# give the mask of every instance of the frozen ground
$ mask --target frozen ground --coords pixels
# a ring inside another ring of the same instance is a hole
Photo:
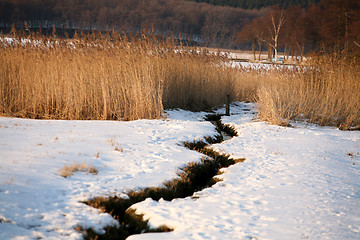
[[[196,193],[196,198],[177,199],[170,202],[147,200],[132,206],[147,217],[152,226],[165,224],[176,229],[169,233],[155,233],[130,236],[130,240],[139,239],[360,239],[360,132],[345,132],[334,128],[300,124],[295,123],[293,128],[274,126],[257,120],[252,111],[253,104],[238,103],[231,107],[233,116],[223,118],[223,122],[233,124],[239,132],[239,136],[212,147],[238,157],[245,157],[247,161],[232,166],[219,176],[223,180],[212,187]],[[99,230],[104,226],[116,223],[111,217],[79,202],[95,196],[108,195],[123,195],[129,189],[160,185],[163,181],[175,178],[177,168],[191,161],[198,161],[202,155],[178,145],[181,141],[198,139],[203,136],[215,134],[213,124],[201,120],[205,113],[195,113],[174,110],[167,112],[167,119],[155,120],[141,120],[129,122],[97,121],[59,121],[0,118],[0,239],[81,239],[81,235],[74,230],[75,226],[92,227]],[[96,167],[100,171],[97,175],[78,173],[64,179],[58,172],[64,165],[85,162]]]
[[[259,63],[234,61],[230,61],[228,66],[232,67],[233,68],[237,68],[256,70],[280,70],[285,68],[286,69],[293,70],[294,68],[299,69],[299,66],[297,65],[285,64],[277,64],[267,63],[269,64]]]

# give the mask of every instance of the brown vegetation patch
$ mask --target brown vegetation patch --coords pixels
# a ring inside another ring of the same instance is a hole
[[[59,174],[63,177],[65,178],[70,176],[74,174],[72,173],[79,172],[84,172],[96,175],[98,174],[98,169],[90,165],[89,165],[85,162],[83,163],[76,163],[68,165],[66,165],[59,170]]]
[[[7,116],[48,119],[58,119],[131,120],[145,118],[149,119],[162,117],[164,108],[181,108],[193,110],[211,109],[222,105],[227,94],[234,100],[238,98],[239,94],[235,85],[237,78],[236,70],[225,65],[226,58],[218,56],[205,50],[187,47],[173,40],[159,40],[156,36],[144,34],[130,38],[113,32],[105,35],[95,33],[81,36],[75,35],[74,39],[68,39],[48,37],[13,35],[12,41],[0,40],[0,63],[0,115]]]
[[[272,81],[267,81],[259,88],[257,96],[259,105],[259,115],[261,119],[279,125],[288,125],[290,120],[301,120],[322,125],[337,126],[342,130],[357,130],[360,125],[360,74],[360,64],[344,59],[333,59],[328,57],[314,58],[310,66],[304,68],[296,71],[287,71],[282,74],[272,73]]]

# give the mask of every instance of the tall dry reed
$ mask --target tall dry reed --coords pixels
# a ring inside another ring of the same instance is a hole
[[[159,118],[163,112],[161,93],[163,81],[162,75],[156,66],[159,56],[148,57],[140,43],[136,43],[130,48],[127,40],[119,39],[115,42],[105,41],[91,41],[87,39],[76,39],[70,42],[63,39],[47,39],[43,38],[27,43],[18,43],[4,44],[1,48],[0,57],[1,101],[0,111],[4,115],[35,118],[75,119],[123,119],[128,120],[142,118]]]
[[[185,47],[170,40],[159,40],[154,36],[143,35],[129,38],[114,33],[105,35],[98,34],[84,35],[70,39],[32,37],[27,40],[19,36],[6,41],[2,36],[0,44],[0,114],[4,116],[61,119],[96,119],[129,120],[144,118],[158,118],[163,116],[164,108],[182,108],[194,110],[202,110],[222,106],[226,95],[230,95],[232,100],[257,101],[259,106],[259,117],[274,124],[285,125],[291,120],[304,120],[324,125],[335,125],[347,130],[360,127],[360,92],[359,65],[353,62],[326,57],[316,58],[306,67],[265,69],[231,68],[224,57],[194,48]]]
[[[174,52],[170,55],[167,56],[167,68],[165,72],[164,93],[163,101],[166,108],[174,108],[178,107],[193,110],[204,110],[222,106],[225,102],[226,95],[230,95],[234,100],[236,96],[234,89],[234,85],[236,81],[236,77],[234,69],[225,66],[224,63],[225,59],[217,55],[195,49],[184,49],[180,52]]]
[[[235,79],[231,69],[223,66],[222,60],[208,53],[176,45],[174,41],[166,40],[161,41],[154,37],[141,36],[129,38],[114,33],[111,35],[91,34],[69,40],[56,38],[39,38],[27,40],[18,37],[10,43],[5,41],[1,43],[0,62],[0,94],[1,100],[0,111],[1,115],[35,118],[76,119],[115,119],[130,120],[142,118],[158,118],[162,116],[164,107],[179,107],[198,110],[207,107],[217,107],[224,103],[226,94],[234,95],[231,85]]]
[[[278,72],[272,73],[273,77],[273,81],[267,81],[259,88],[257,96],[260,110],[259,114],[262,119],[280,125],[287,124],[290,119],[295,120],[304,120],[322,125],[338,126],[342,129],[360,129],[360,67],[357,63],[345,60],[334,59],[330,57],[316,57],[310,64],[310,66],[294,71],[290,71],[280,74]]]

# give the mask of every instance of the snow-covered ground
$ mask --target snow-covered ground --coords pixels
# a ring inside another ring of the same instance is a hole
[[[231,61],[230,61],[228,65],[227,66],[234,68],[241,68],[247,70],[260,70],[262,71],[267,70],[265,71],[272,70],[279,70],[284,69],[284,68],[289,70],[298,69],[300,68],[299,65],[284,64],[266,63],[268,64],[252,62]]]
[[[238,157],[245,157],[246,161],[223,170],[222,181],[195,194],[196,198],[177,199],[170,202],[161,200],[157,202],[150,199],[132,206],[147,217],[152,226],[167,225],[176,230],[168,233],[152,233],[129,236],[130,240],[139,239],[360,239],[360,132],[345,132],[334,128],[294,123],[292,128],[269,125],[256,119],[256,114],[246,110],[254,108],[253,104],[238,103],[231,106],[232,116],[223,118],[223,122],[234,125],[239,132],[239,136],[212,147]],[[182,147],[179,143],[215,134],[214,125],[201,119],[207,113],[195,113],[179,110],[167,111],[167,118],[158,120],[141,120],[128,122],[102,121],[71,121],[0,118],[0,239],[81,239],[82,235],[74,230],[75,226],[92,227],[98,230],[107,225],[117,223],[109,216],[80,202],[91,197],[116,194],[122,196],[127,190],[160,185],[164,181],[176,177],[177,168],[191,161],[200,161],[201,154]],[[78,172],[67,178],[60,177],[59,170],[65,165],[84,162],[99,169],[97,175]]]

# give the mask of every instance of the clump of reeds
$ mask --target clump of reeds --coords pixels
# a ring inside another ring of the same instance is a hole
[[[167,56],[167,68],[165,72],[164,92],[163,101],[165,108],[181,108],[193,110],[205,110],[215,108],[223,105],[225,101],[225,97],[228,93],[234,100],[236,96],[234,85],[236,81],[236,71],[233,69],[224,65],[225,58],[217,54],[213,54],[204,50],[193,49],[189,48],[182,48],[182,51],[174,52]]]
[[[1,45],[0,58],[1,63],[0,70],[0,94],[1,100],[0,113],[11,116],[35,118],[72,119],[121,119],[128,120],[142,118],[157,118],[162,116],[163,110],[161,95],[163,80],[162,74],[157,66],[159,62],[159,56],[155,54],[151,56],[145,40],[129,42],[129,40],[118,35],[110,37],[93,35],[73,39],[49,38],[44,37],[18,41],[5,42]],[[147,43],[152,46],[150,50],[156,50],[155,44]]]
[[[258,91],[259,114],[262,119],[276,124],[287,125],[290,120],[302,120],[323,125],[337,126],[344,130],[360,129],[360,66],[353,61],[334,59],[330,57],[318,57],[313,60],[309,66],[299,70],[288,72],[282,75],[276,74],[273,81],[268,81],[261,86]]]
[[[235,79],[231,69],[222,65],[222,61],[210,53],[184,47],[171,40],[160,40],[155,36],[149,36],[144,34],[134,37],[128,37],[114,32],[106,35],[102,34],[75,35],[73,39],[65,39],[52,36],[47,38],[42,36],[33,35],[26,37],[14,34],[11,41],[6,41],[3,36],[0,46],[0,80],[0,115],[33,118],[68,119],[87,119],[130,120],[142,118],[162,118],[164,107],[177,107],[200,110],[204,108],[217,107],[223,104],[225,95],[233,92],[232,83]]]
[[[203,50],[183,46],[173,40],[160,39],[153,35],[142,34],[135,37],[128,37],[114,32],[106,34],[75,34],[74,39],[64,39],[54,36],[46,37],[35,35],[13,35],[10,41],[0,37],[0,115],[7,116],[58,119],[90,119],[131,120],[145,118],[149,119],[162,117],[164,108],[182,108],[192,110],[204,110],[219,107],[224,104],[226,95],[230,95],[231,101],[257,101],[259,106],[259,115],[262,120],[281,125],[288,125],[289,120],[304,120],[324,125],[335,125],[343,129],[360,129],[359,65],[354,62],[326,57],[317,57],[306,67],[264,69],[231,68],[227,62],[226,57]]]

